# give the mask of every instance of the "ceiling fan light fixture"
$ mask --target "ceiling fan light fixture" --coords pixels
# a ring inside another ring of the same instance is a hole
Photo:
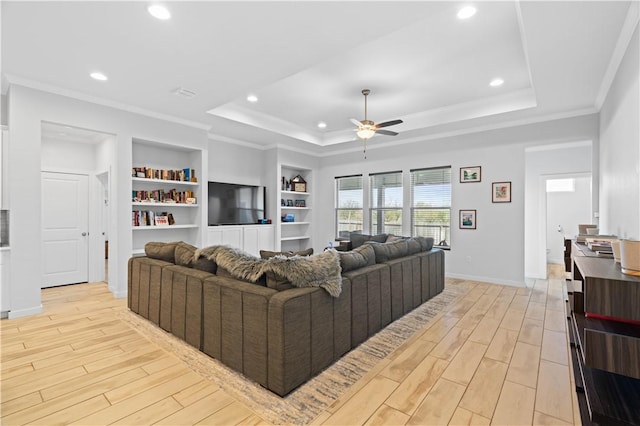
[[[357,130],[356,133],[359,138],[365,140],[369,139],[374,136],[375,132],[374,128],[368,125],[364,125]]]
[[[458,11],[457,15],[458,19],[459,19],[463,20],[468,19],[475,15],[477,11],[476,7],[470,6],[465,6]]]

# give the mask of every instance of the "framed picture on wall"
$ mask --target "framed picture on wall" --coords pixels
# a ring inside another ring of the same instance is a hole
[[[459,229],[476,229],[476,210],[459,210]]]
[[[460,183],[481,182],[481,166],[475,166],[473,167],[464,167],[460,168]]]
[[[492,203],[507,203],[511,202],[511,181],[505,182],[492,182]]]

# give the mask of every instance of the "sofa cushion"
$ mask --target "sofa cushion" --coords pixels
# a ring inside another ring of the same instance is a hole
[[[355,232],[350,234],[350,241],[352,242],[353,248],[357,248],[367,241],[373,241],[382,243],[387,241],[388,236],[387,234],[369,235],[370,234],[355,233]]]
[[[175,251],[175,262],[177,265],[190,267],[195,269],[214,274],[217,272],[217,265],[214,261],[210,260],[203,256],[201,256],[197,259],[195,259],[196,247],[184,242],[180,242],[176,244]]]
[[[293,287],[290,281],[276,273],[270,271],[265,274],[266,276],[266,286],[273,289],[280,291],[289,289]],[[296,252],[289,251],[287,252],[277,252],[264,250],[260,250],[260,255],[262,259],[267,259],[276,256],[280,255],[290,257],[297,255],[302,256],[309,256],[313,254],[313,247],[308,249]]]
[[[373,241],[369,241],[365,242],[373,247],[375,254],[375,259],[376,263],[382,263],[394,259],[408,255],[408,248],[407,241],[404,239],[399,240],[387,243],[380,243]]]
[[[339,251],[341,267],[343,273],[363,267],[375,264],[375,253],[373,247],[369,244],[364,244],[350,251],[342,252]]]
[[[175,263],[175,256],[174,254],[177,243],[175,242],[166,243],[162,242],[147,242],[144,248],[146,256],[150,258],[155,259],[162,260],[168,262]]]

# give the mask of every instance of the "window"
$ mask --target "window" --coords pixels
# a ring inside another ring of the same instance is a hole
[[[451,197],[451,166],[443,167],[411,170],[410,184],[411,188],[411,230],[412,236],[432,237],[436,246],[450,247]]]
[[[357,175],[353,176],[336,177],[336,240],[349,240],[349,232],[355,231],[362,232],[363,228],[363,180],[362,175]]]
[[[546,192],[575,192],[575,179],[571,178],[566,178],[564,179],[548,179],[546,182]]]
[[[389,234],[402,235],[402,220],[403,198],[402,171],[374,174],[370,174],[370,204],[371,234],[380,234],[385,233]]]

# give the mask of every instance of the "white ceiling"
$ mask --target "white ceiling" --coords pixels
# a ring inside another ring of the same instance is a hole
[[[633,1],[593,1],[475,1],[476,16],[464,21],[456,18],[457,11],[468,2],[439,1],[387,2],[330,1],[326,2],[164,2],[173,16],[169,21],[158,21],[147,13],[148,2],[1,2],[3,92],[9,83],[22,84],[144,112],[200,125],[225,138],[262,145],[283,144],[317,151],[357,143],[349,118],[364,119],[363,88],[369,88],[368,118],[378,122],[399,118],[405,122],[390,129],[401,133],[398,137],[376,136],[372,142],[382,144],[500,123],[596,112],[607,82],[607,70]],[[98,69],[110,78],[104,83],[92,80],[88,74]],[[190,100],[171,93],[181,87],[197,93]],[[506,80],[503,86],[491,87],[487,83],[496,76]],[[257,103],[246,102],[248,93],[260,97]],[[328,123],[324,131],[316,127],[319,120]]]

